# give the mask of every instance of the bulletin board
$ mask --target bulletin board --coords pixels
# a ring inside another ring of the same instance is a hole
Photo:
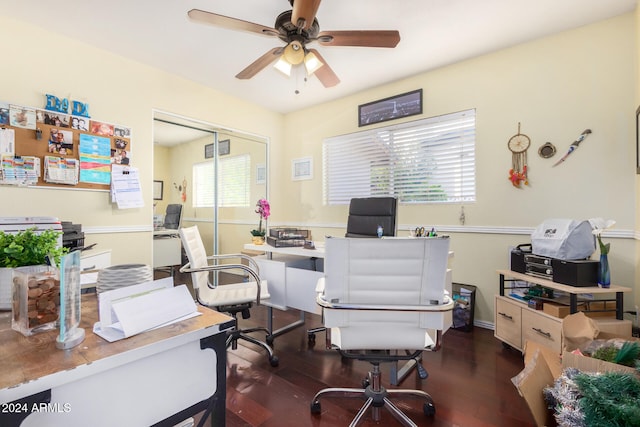
[[[13,130],[14,159],[19,166],[22,160],[38,162],[39,176],[36,182],[29,182],[30,186],[105,190],[110,190],[111,164],[129,165],[131,160],[131,128],[85,117],[75,116],[68,114],[12,104],[0,103],[0,138],[11,133],[4,130]],[[59,172],[66,168],[68,173],[74,166],[77,170],[77,180],[71,183],[68,179],[58,180]],[[6,179],[6,166],[10,164],[12,157],[0,151],[2,158],[2,170]],[[6,138],[1,138],[0,146],[6,148],[7,143]],[[0,185],[13,185],[5,179]],[[52,178],[54,170],[56,179]]]

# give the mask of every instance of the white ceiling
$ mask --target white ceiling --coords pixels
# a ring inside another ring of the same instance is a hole
[[[279,112],[286,113],[338,98],[452,63],[534,39],[608,18],[634,10],[638,0],[323,0],[317,14],[320,30],[390,29],[399,31],[402,39],[395,49],[321,46],[314,43],[341,81],[336,87],[324,88],[314,76],[305,81],[303,68],[288,79],[270,66],[250,80],[234,79],[237,73],[272,48],[283,45],[279,40],[254,34],[227,30],[190,22],[186,11],[196,8],[272,27],[278,14],[291,8],[288,0],[112,0],[108,1],[66,0],[47,1],[35,0],[0,0],[0,13],[47,28],[126,57],[131,58]]]

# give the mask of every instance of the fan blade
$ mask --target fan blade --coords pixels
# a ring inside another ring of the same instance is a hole
[[[339,79],[332,69],[329,66],[324,58],[320,54],[316,49],[309,49],[309,51],[316,55],[316,56],[324,65],[314,72],[314,74],[323,85],[325,87],[332,87],[340,83]]]
[[[327,46],[350,46],[373,47],[393,48],[400,42],[400,35],[398,31],[392,30],[356,30],[354,31],[324,31],[319,33],[316,40],[321,44]]]
[[[276,60],[282,54],[283,48],[281,47],[272,49],[263,55],[240,72],[234,77],[241,79],[249,79],[256,75],[259,72]]]
[[[293,7],[292,12],[291,21],[294,26],[307,30],[313,23],[320,4],[321,0],[294,0],[292,6]]]
[[[262,26],[262,25],[246,21],[196,9],[193,9],[188,12],[188,17],[193,21],[200,23],[212,25],[227,29],[249,32],[270,36],[278,36],[279,34],[277,30],[273,28]]]

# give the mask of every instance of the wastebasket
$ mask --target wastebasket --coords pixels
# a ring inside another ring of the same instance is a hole
[[[452,294],[455,304],[453,310],[453,328],[467,332],[471,332],[473,330],[474,322],[474,313],[475,301],[476,287],[477,286],[459,283],[452,283]]]

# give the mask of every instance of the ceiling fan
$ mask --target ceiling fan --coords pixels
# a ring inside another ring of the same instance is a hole
[[[340,81],[337,76],[317,50],[306,46],[314,41],[324,46],[346,46],[394,48],[400,40],[399,32],[394,30],[320,31],[318,22],[315,16],[322,0],[289,0],[293,10],[285,11],[277,17],[273,28],[235,18],[195,9],[189,11],[188,16],[193,21],[228,29],[249,32],[271,37],[276,37],[285,42],[286,46],[273,48],[234,76],[239,79],[249,79],[278,59],[275,67],[290,76],[291,66],[304,63],[308,74],[314,74],[326,88],[337,85]]]

